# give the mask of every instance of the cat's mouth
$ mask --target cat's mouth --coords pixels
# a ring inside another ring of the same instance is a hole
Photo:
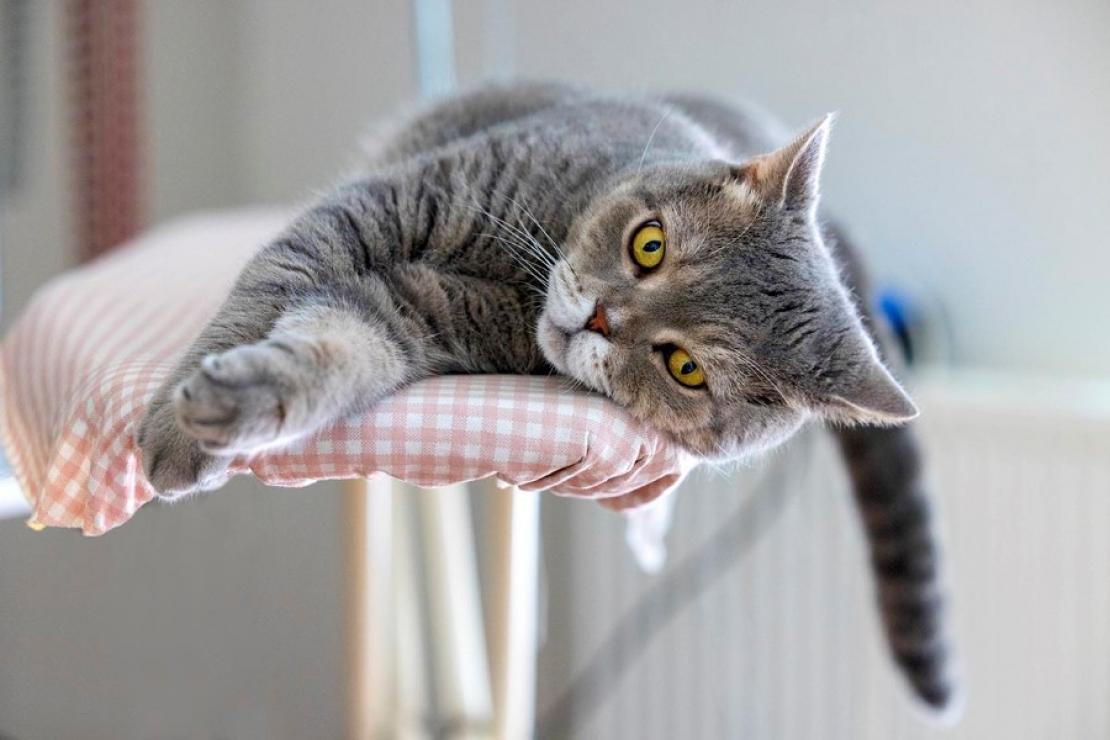
[[[601,301],[586,294],[568,278],[569,268],[562,263],[553,273],[545,304],[537,325],[537,343],[548,362],[561,373],[577,379],[593,389],[604,392],[608,385],[603,366],[605,358],[612,349],[608,338],[611,330],[610,317]]]
[[[548,316],[542,316],[537,327],[537,342],[545,358],[559,372],[574,378],[597,391],[607,393],[608,388],[601,362],[611,348],[608,341],[598,331],[584,327],[569,329],[561,325]]]

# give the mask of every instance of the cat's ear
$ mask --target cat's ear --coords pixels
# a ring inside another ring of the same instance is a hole
[[[910,421],[918,415],[918,409],[907,393],[880,360],[869,341],[861,335],[860,340],[865,344],[859,348],[858,358],[831,387],[821,393],[817,403],[820,414],[833,420],[851,423],[886,425],[898,424]]]
[[[736,173],[765,200],[797,210],[811,210],[816,207],[819,195],[819,182],[834,114],[827,114],[807,130],[788,144],[773,152],[755,158],[737,168]]]
[[[830,367],[836,368],[835,380],[817,391],[816,406],[817,413],[830,419],[851,424],[902,424],[917,416],[917,407],[884,364],[862,325],[856,323],[838,344],[834,355],[828,358]]]

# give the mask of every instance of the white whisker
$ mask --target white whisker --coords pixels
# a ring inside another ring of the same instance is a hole
[[[522,246],[508,239],[495,234],[484,233],[478,236],[493,239],[510,248],[510,254],[518,265],[530,275],[538,281],[546,288],[550,280],[550,272],[545,272],[539,267],[528,261],[520,251]]]
[[[753,359],[741,352],[737,350],[737,356],[741,363],[755,374],[760,379],[769,384],[784,401],[788,401],[788,397],[772,376]]]
[[[515,237],[519,245],[533,256],[549,270],[555,266],[556,261],[531,234],[519,227],[509,223],[485,209],[475,206],[474,209],[491,220],[509,230],[511,236]]]
[[[515,199],[509,198],[536,226],[547,240],[550,245],[561,258],[565,259],[565,254],[561,248],[531,211],[525,205],[518,203]]]
[[[641,171],[652,143],[660,127],[671,114],[674,108],[667,107],[655,125],[650,134],[640,158],[637,170],[637,174]]]

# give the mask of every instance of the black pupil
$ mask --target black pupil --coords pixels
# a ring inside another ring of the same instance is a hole
[[[657,240],[654,240],[647,243],[643,246],[643,251],[649,253],[655,252],[662,246],[661,242]]]
[[[681,374],[686,375],[693,373],[696,369],[696,364],[691,360],[689,360],[685,363],[684,363],[680,370]]]

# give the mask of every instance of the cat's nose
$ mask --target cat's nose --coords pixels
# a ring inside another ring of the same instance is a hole
[[[608,339],[611,331],[607,313],[602,303],[598,301],[595,306],[595,311],[585,325],[585,329],[589,331],[595,332]]]

